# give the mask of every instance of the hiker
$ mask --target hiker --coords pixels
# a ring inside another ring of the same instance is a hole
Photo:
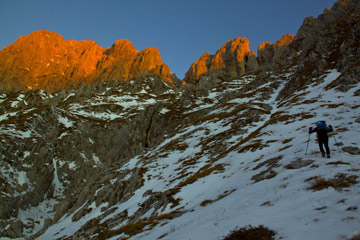
[[[331,125],[327,126],[325,121],[317,121],[317,127],[315,128],[310,127],[309,130],[309,134],[316,132],[317,134],[318,142],[320,150],[322,154],[322,157],[325,157],[325,152],[323,146],[325,146],[325,147],[327,158],[330,158],[330,152],[328,144],[329,139],[328,136],[328,132],[332,132],[333,130],[332,126]]]

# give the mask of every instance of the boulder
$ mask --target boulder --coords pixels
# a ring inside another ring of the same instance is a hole
[[[350,146],[346,146],[342,148],[342,150],[349,153],[353,155],[360,155],[360,149],[357,147]]]

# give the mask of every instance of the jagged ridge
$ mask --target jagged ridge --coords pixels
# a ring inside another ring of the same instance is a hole
[[[120,40],[114,43],[111,48],[105,49],[99,46],[93,41],[84,41],[64,40],[63,37],[56,33],[48,31],[37,31],[25,36],[19,38],[16,42],[0,51],[0,89],[14,90],[37,89],[44,89],[53,92],[71,88],[77,88],[86,83],[91,84],[109,81],[120,81],[137,80],[145,73],[152,73],[156,74],[166,81],[172,83],[170,76],[171,72],[168,66],[162,62],[159,51],[153,47],[145,49],[140,52],[136,50],[129,40]]]

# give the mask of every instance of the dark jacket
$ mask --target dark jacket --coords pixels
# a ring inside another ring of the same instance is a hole
[[[317,134],[318,139],[327,139],[328,137],[328,133],[333,131],[333,129],[331,125],[330,125],[324,129],[322,128],[317,127],[315,128],[310,127],[309,130],[309,134],[316,132]]]

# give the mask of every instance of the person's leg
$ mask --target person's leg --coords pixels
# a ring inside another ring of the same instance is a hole
[[[326,151],[327,157],[330,158],[330,150],[328,144],[329,140],[327,137],[325,140],[324,138],[324,142],[323,140]]]
[[[323,143],[322,139],[318,139],[319,148],[321,152],[323,157],[325,157],[325,152],[323,147],[324,141]]]

